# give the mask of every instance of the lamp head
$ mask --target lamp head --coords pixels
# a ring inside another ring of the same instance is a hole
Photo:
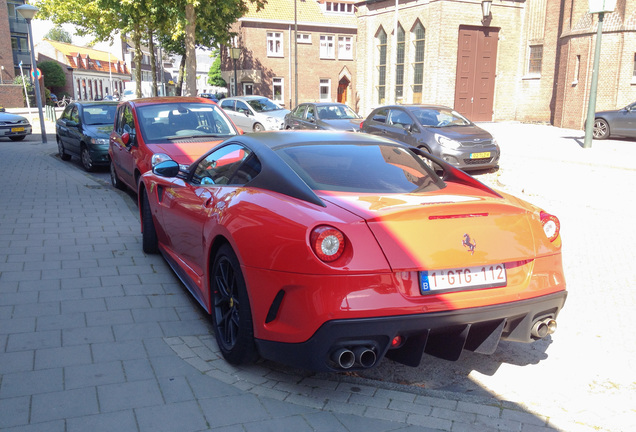
[[[26,20],[30,20],[33,19],[36,14],[39,10],[40,9],[32,5],[27,4],[23,4],[15,8]]]

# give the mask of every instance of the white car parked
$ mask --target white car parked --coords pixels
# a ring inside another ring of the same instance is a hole
[[[281,107],[273,101],[263,96],[238,96],[223,99],[219,102],[221,107],[237,126],[247,132],[258,132],[266,130],[282,130],[285,116],[290,111]]]

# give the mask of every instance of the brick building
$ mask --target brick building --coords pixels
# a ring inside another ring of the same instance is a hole
[[[574,1],[564,3],[561,19],[557,24],[560,28],[560,37],[556,59],[559,79],[554,95],[554,108],[551,123],[557,126],[571,128],[582,128],[585,120],[589,96],[598,21],[598,16],[587,13],[587,2]],[[605,14],[602,30],[601,46],[596,111],[620,108],[636,100],[636,0],[618,0],[614,12]]]
[[[430,0],[399,0],[397,8],[394,0],[369,0],[358,4],[358,86],[363,114],[383,103],[439,103],[451,106],[474,120],[489,121],[511,120],[537,122],[548,122],[557,126],[579,129],[583,127],[589,98],[598,16],[590,14],[588,0],[560,0],[493,1],[489,17],[483,17],[480,1]],[[636,0],[618,0],[615,12],[606,15],[603,30],[597,110],[618,108],[636,100]]]
[[[25,75],[28,76],[31,63],[30,51],[28,45],[28,30],[26,22],[18,13],[15,9],[19,5],[24,4],[24,0],[0,0],[0,106],[7,108],[12,107],[20,107],[24,106],[24,93],[22,85],[13,85],[14,76],[20,75],[19,62],[23,61]]]
[[[240,58],[235,62],[239,95],[257,94],[266,96],[289,108],[294,106],[297,92],[298,102],[315,101],[344,102],[357,109],[355,40],[357,31],[354,1],[348,0],[331,1],[313,0],[297,1],[295,14],[295,2],[288,0],[270,0],[259,13],[251,3],[249,12],[232,28],[238,34],[234,45],[240,49]],[[230,94],[234,94],[234,69],[228,46],[221,51],[223,79],[228,83]],[[296,61],[298,65],[297,74],[295,68]]]
[[[453,107],[473,120],[484,121],[518,119],[539,121],[550,117],[548,105],[554,77],[545,72],[550,70],[554,57],[556,34],[546,23],[545,0],[532,0],[525,2],[500,1],[492,4],[490,14],[484,18],[481,1],[430,0],[399,1],[397,8],[394,0],[378,1],[370,0],[359,4],[358,13],[359,42],[358,84],[361,92],[361,112],[366,113],[377,106],[390,103],[438,103]]]

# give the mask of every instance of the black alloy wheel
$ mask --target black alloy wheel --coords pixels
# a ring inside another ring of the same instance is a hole
[[[253,362],[258,357],[254,341],[252,317],[246,286],[237,257],[230,246],[226,244],[221,247],[217,253],[212,268],[210,285],[212,293],[212,319],[217,343],[224,357],[228,362],[236,365]]]
[[[158,253],[158,239],[147,194],[144,190],[141,202],[142,208],[141,207],[142,219],[142,247],[144,252],[150,254],[154,254]]]
[[[125,185],[123,183],[119,178],[116,172],[114,164],[112,160],[111,160],[109,168],[110,174],[111,183],[113,187],[120,190],[124,190],[125,189]]]
[[[58,153],[61,160],[65,161],[69,161],[71,158],[71,156],[65,152],[64,146],[59,137],[57,137]]]
[[[83,145],[82,144],[81,155],[81,160],[83,168],[88,172],[90,172],[94,171],[94,165],[89,151],[87,147]]]

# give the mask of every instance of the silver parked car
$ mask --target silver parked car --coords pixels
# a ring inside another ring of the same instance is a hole
[[[263,96],[238,96],[234,97],[229,97],[221,100],[220,105],[226,113],[238,127],[242,129],[246,132],[258,132],[266,130],[278,130],[283,129],[283,124],[285,116],[290,111],[281,107],[273,101]]]
[[[6,112],[0,112],[0,137],[6,137],[13,141],[21,141],[28,135],[32,133],[32,127],[28,120],[23,116]]]
[[[498,167],[498,162],[500,155],[500,148],[490,133],[476,125],[451,108],[437,105],[397,105],[377,108],[365,119],[361,127],[361,131],[389,138],[426,151],[458,168],[465,170],[489,169]]]

